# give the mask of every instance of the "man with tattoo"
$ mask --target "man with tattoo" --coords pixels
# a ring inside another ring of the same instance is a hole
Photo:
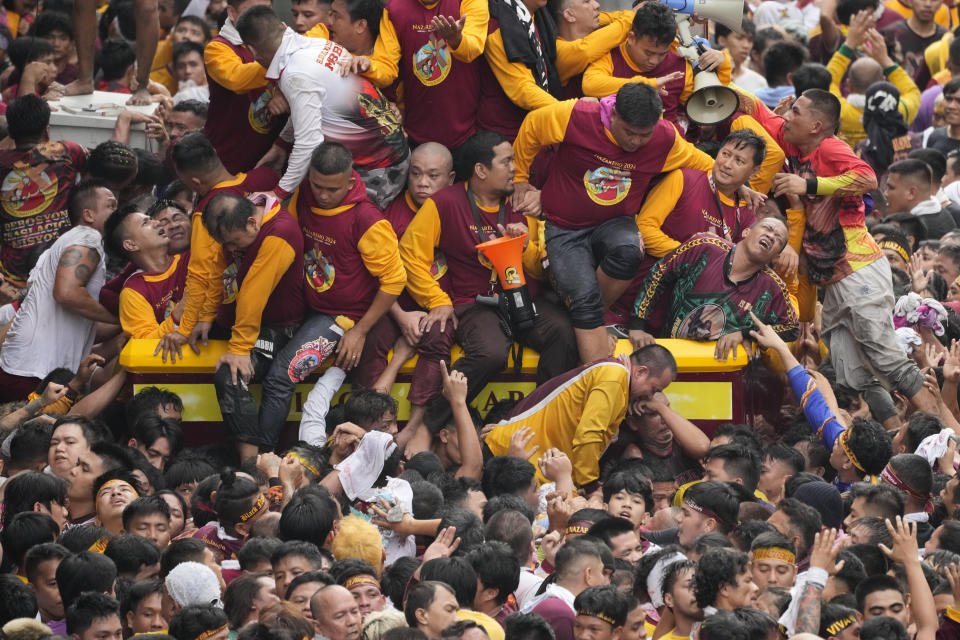
[[[110,189],[97,182],[85,182],[73,188],[68,203],[68,211],[73,227],[42,254],[28,278],[28,292],[13,322],[0,351],[0,403],[25,398],[49,372],[62,366],[74,372],[93,346],[97,322],[117,324],[119,320],[96,300],[105,279],[105,258],[102,233],[106,219],[116,209],[117,201]]]

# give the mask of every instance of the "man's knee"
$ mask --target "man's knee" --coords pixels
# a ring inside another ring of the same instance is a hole
[[[643,256],[643,251],[640,245],[636,244],[621,244],[611,248],[604,256],[600,266],[604,273],[611,278],[619,280],[630,280],[635,277],[640,266]]]

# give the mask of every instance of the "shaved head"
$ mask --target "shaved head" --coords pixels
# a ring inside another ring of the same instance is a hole
[[[422,206],[424,201],[438,191],[453,184],[454,180],[453,159],[451,152],[443,145],[435,142],[428,142],[417,147],[412,153],[407,184],[407,189],[409,197],[417,207]]]
[[[419,158],[425,160],[428,158],[442,160],[444,168],[448,171],[453,170],[453,157],[450,151],[443,144],[436,142],[428,142],[416,147],[412,154],[412,162]]]
[[[883,70],[880,64],[874,59],[867,57],[861,57],[854,61],[849,68],[848,79],[851,92],[859,94],[865,93],[869,86],[876,82],[883,81],[884,77]]]

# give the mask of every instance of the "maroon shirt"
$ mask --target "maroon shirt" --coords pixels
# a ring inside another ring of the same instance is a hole
[[[664,169],[664,164],[679,134],[673,124],[662,119],[656,123],[650,141],[638,151],[631,153],[624,150],[610,139],[601,120],[601,103],[578,101],[573,110],[565,132],[565,138],[559,145],[541,194],[544,218],[560,227],[568,229],[580,229],[592,227],[612,218],[635,214],[639,211],[650,180]]]
[[[186,283],[187,269],[189,261],[189,251],[172,256],[176,264],[172,265],[173,270],[166,278],[159,278],[164,274],[158,273],[147,273],[139,271],[130,276],[123,285],[124,290],[129,288],[141,294],[154,310],[155,318],[158,324],[163,322],[172,312],[183,296]]]
[[[246,276],[258,256],[264,241],[271,236],[279,237],[293,248],[295,255],[294,260],[277,283],[263,307],[260,326],[290,326],[298,323],[303,317],[303,235],[297,222],[282,206],[270,219],[263,223],[254,242],[240,254],[234,255],[224,248],[224,259],[227,266],[223,274],[223,297],[216,321],[221,327],[232,327],[234,323],[237,297]]]
[[[461,17],[460,0],[440,0],[427,9],[419,0],[390,0],[386,6],[390,20],[394,25],[402,53],[399,69],[399,79],[403,84],[406,109],[404,126],[410,139],[418,144],[436,140],[450,149],[458,147],[477,130],[476,121],[480,95],[479,75],[480,59],[469,63],[454,58],[447,43],[433,32],[430,26],[432,19],[438,16]]]
[[[309,179],[305,178],[292,197],[290,206],[294,209],[303,234],[305,282],[304,289],[306,306],[315,311],[331,315],[344,315],[356,321],[366,313],[380,287],[379,279],[369,272],[358,249],[359,241],[371,226],[385,218],[367,197],[365,183],[354,170],[355,185],[338,207],[332,210],[323,210],[318,207],[310,188]]]
[[[208,73],[208,83],[210,95],[209,109],[204,131],[226,168],[232,173],[250,170],[270,148],[285,124],[286,119],[272,116],[267,112],[267,106],[276,93],[276,87],[272,84],[242,94],[238,94],[218,84]],[[218,37],[210,41],[223,43],[231,49],[244,64],[255,62],[253,56],[245,47],[232,44],[223,38]]]
[[[625,57],[622,45],[610,51],[611,58],[613,65],[613,77],[622,78],[632,78],[639,74],[647,78],[659,78],[675,72],[685,72],[687,62],[683,57],[672,51],[668,52],[661,62],[650,72],[639,73]],[[667,83],[662,87],[668,91],[667,95],[660,94],[663,106],[663,113],[662,118],[680,126],[679,118],[680,110],[679,98],[685,86],[685,74],[679,78]]]
[[[100,291],[98,298],[101,305],[102,305],[116,317],[119,312],[119,296],[122,289],[127,280],[131,276],[138,271],[138,267],[132,263],[128,263],[117,275],[104,284]]]
[[[18,151],[14,149],[0,151],[0,173],[3,177],[0,186],[0,270],[4,275],[25,281],[29,275],[31,254],[39,255],[40,248],[49,245],[71,226],[67,210],[67,200],[71,189],[84,167],[88,152],[81,146],[71,142],[42,142],[31,149]]]
[[[401,195],[394,199],[383,212],[383,215],[390,223],[398,238],[402,238],[403,234],[418,211],[407,190]],[[431,273],[444,291],[449,293],[449,282],[446,258],[443,252],[435,249],[434,256],[434,261],[431,267]],[[406,289],[397,300],[401,307],[407,311],[420,309]]]

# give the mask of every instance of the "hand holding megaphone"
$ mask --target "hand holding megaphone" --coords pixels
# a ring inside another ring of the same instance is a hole
[[[525,236],[523,248],[526,249],[529,239],[527,226],[522,223],[510,223],[505,226],[501,224],[497,225],[498,230],[502,236],[514,238],[522,236]]]

